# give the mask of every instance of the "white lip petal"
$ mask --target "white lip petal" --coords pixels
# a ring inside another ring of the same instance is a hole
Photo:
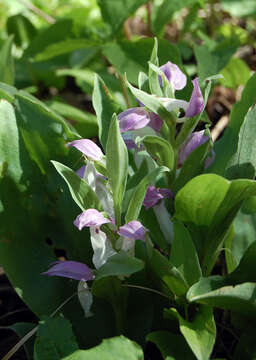
[[[189,103],[186,101],[177,99],[161,98],[160,99],[160,100],[165,108],[170,112],[177,110],[181,108],[182,109],[186,112],[187,108],[188,110]]]

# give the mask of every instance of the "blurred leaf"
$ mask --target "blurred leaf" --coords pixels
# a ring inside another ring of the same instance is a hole
[[[155,35],[159,35],[161,32],[163,28],[171,19],[174,13],[180,10],[185,7],[190,5],[196,2],[198,0],[173,0],[171,1],[167,0],[163,0],[159,2],[153,2],[152,15],[151,24],[152,30]]]
[[[112,190],[114,206],[115,214],[115,222],[117,227],[121,226],[121,221],[122,203],[124,196],[126,186],[128,170],[128,153],[126,145],[124,141],[120,132],[118,120],[115,113],[112,118],[111,123],[109,129],[108,138],[106,146],[106,165],[108,178],[110,186]]]
[[[69,188],[71,195],[73,199],[80,208],[83,211],[90,208],[95,208],[100,210],[101,206],[97,196],[90,186],[82,179],[71,169],[64,165],[56,161],[52,161],[53,164],[58,172],[63,178],[67,184]]]
[[[129,81],[138,86],[138,76],[140,72],[148,73],[148,60],[150,59],[153,47],[154,47],[154,39],[150,38],[146,38],[131,42],[127,40],[119,41],[115,43],[111,42],[106,44],[103,48],[103,53],[111,64],[114,66],[119,75],[124,75],[125,72]],[[158,40],[158,52],[159,64],[162,65],[169,61],[173,62],[179,66],[181,65],[181,59],[178,48],[166,40]]]
[[[142,270],[144,266],[143,262],[141,260],[134,257],[129,256],[126,252],[122,251],[116,255],[112,255],[103,266],[102,266],[95,272],[96,276],[95,281],[97,281],[105,277],[112,276],[129,276],[134,273]]]
[[[245,119],[245,117],[250,107],[252,106],[256,99],[256,94],[254,93],[254,89],[256,85],[256,74],[254,74],[248,81],[243,91],[241,100],[234,105],[231,112],[230,117],[229,125],[221,139],[217,141],[214,147],[216,154],[215,160],[209,169],[210,171],[221,175],[225,175],[225,170],[229,162],[237,151],[239,136],[240,129]]]
[[[135,12],[141,5],[145,4],[149,0],[124,0],[120,1],[112,0],[97,0],[99,5],[101,9],[102,16],[105,22],[111,26],[113,35],[117,34],[121,28],[125,20]]]
[[[185,340],[183,336],[179,335],[173,334],[167,331],[156,331],[147,335],[147,341],[153,342],[159,349],[161,353],[165,360],[176,360],[180,359],[185,360],[194,360],[195,358],[194,354],[192,353]]]
[[[121,360],[143,360],[144,358],[142,349],[135,343],[121,335],[121,336],[108,339],[104,339],[102,343],[95,347],[88,350],[79,350],[69,356],[64,359],[66,360],[108,360],[112,360],[116,359]]]
[[[5,83],[0,82],[0,99],[4,99],[10,102],[11,103],[15,100],[14,95],[17,93],[17,89],[16,88]]]
[[[99,76],[95,75],[94,82],[94,87],[92,100],[93,102],[93,106],[96,112],[99,130],[99,139],[104,149],[106,149],[110,125],[113,114],[119,112],[120,108],[111,95],[103,80]]]
[[[16,14],[18,15],[11,16],[8,18],[6,26],[7,27],[7,31],[9,35],[14,35],[14,41],[16,45],[20,47],[23,46],[23,47],[27,46],[30,42],[35,36],[37,32],[36,28],[34,26],[27,17],[26,17],[21,14]]]
[[[87,50],[92,50],[92,48],[94,53],[95,53],[99,50],[99,46],[97,46],[97,43],[84,39],[68,39],[66,40],[57,42],[48,46],[44,48],[42,52],[37,53],[35,57],[35,61],[44,61],[55,57],[63,54],[70,53],[76,50],[80,49]]]
[[[176,316],[179,321],[180,326],[180,330],[187,342],[193,352],[198,360],[204,360],[209,359],[215,342],[216,332],[216,328],[213,315],[213,309],[207,306],[200,306],[192,322],[187,321],[182,318],[179,314],[176,309],[172,308],[169,310],[165,310],[168,312],[172,312],[174,316]]]
[[[226,66],[221,72],[224,78],[220,79],[220,83],[224,86],[232,88],[236,88],[241,85],[245,85],[248,80],[249,80],[250,76],[250,69],[248,66],[242,59],[233,57]]]
[[[171,250],[170,260],[173,265],[182,273],[184,278],[188,284],[188,285],[192,285],[199,280],[202,275],[197,253],[194,244],[188,231],[184,225],[176,220],[174,223],[174,239]]]
[[[72,28],[73,22],[69,19],[62,19],[51,25],[50,25],[35,36],[28,47],[24,52],[23,57],[30,58],[42,52],[51,45],[67,39],[73,36],[72,32]]]
[[[12,54],[12,52],[13,36],[9,36],[9,38],[5,40],[0,50],[0,81],[12,85],[14,84],[14,62]]]
[[[226,170],[227,177],[230,179],[241,178],[245,178],[254,179],[256,171],[256,151],[255,153],[256,142],[254,134],[256,130],[256,109],[254,106],[247,114],[242,125],[241,125],[239,133],[238,145],[237,150],[232,159],[229,163],[229,166]]]
[[[43,317],[39,324],[37,336],[35,343],[34,354],[34,358],[37,360],[45,360],[43,359],[55,360],[66,357],[71,354],[78,349],[78,344],[77,346],[76,340],[73,334],[72,327],[69,321],[65,319],[60,317],[56,318]]]
[[[254,0],[243,0],[242,2],[238,0],[221,0],[222,9],[228,12],[233,16],[236,17],[247,16],[251,16],[255,14],[256,12],[256,4]]]
[[[150,172],[141,180],[137,186],[133,191],[133,195],[131,197],[126,214],[125,219],[127,223],[133,220],[137,220],[139,216],[142,205],[144,200],[148,185],[154,183],[156,181],[160,174],[170,170],[166,167],[162,166],[155,169],[151,172]]]
[[[230,40],[226,40],[217,45],[211,50],[205,45],[196,45],[194,48],[196,58],[198,65],[198,69],[200,80],[202,81],[208,77],[214,75],[218,74],[228,63],[233,55],[236,51],[239,45],[240,44]]]
[[[51,109],[67,119],[72,121],[74,127],[82,138],[91,138],[97,136],[98,132],[98,126],[96,116],[91,113],[81,110],[75,107],[68,104],[53,100],[51,100],[46,102],[47,106]]]

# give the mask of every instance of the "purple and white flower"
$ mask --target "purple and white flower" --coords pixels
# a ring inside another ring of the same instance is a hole
[[[165,75],[168,80],[171,84],[174,91],[183,89],[186,85],[187,79],[185,74],[181,71],[177,65],[172,63],[169,60],[168,62],[160,67],[160,69]],[[159,83],[162,88],[163,85],[161,76],[159,76]]]
[[[149,208],[154,206],[162,199],[171,197],[172,194],[170,190],[166,188],[156,188],[155,186],[151,185],[152,186],[148,186],[145,197],[143,203],[146,209],[150,209]]]
[[[102,151],[99,146],[95,144],[92,140],[86,139],[78,139],[80,140],[75,140],[71,142],[67,143],[67,146],[72,147],[70,146],[74,147],[85,155],[88,159],[97,161],[102,162],[104,158],[104,155]]]

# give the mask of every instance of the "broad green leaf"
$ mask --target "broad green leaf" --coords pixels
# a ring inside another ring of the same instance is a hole
[[[140,72],[148,73],[148,60],[150,59],[155,40],[151,38],[146,38],[144,39],[140,39],[132,42],[127,40],[119,41],[115,43],[111,42],[103,46],[103,53],[111,64],[115,67],[116,71],[121,75],[127,74],[128,81],[138,86],[138,76]],[[178,48],[165,40],[158,40],[158,51],[159,65],[164,65],[168,60],[180,66],[182,65]]]
[[[43,61],[68,53],[70,53],[76,50],[81,49],[92,49],[95,51],[99,50],[99,47],[96,42],[94,42],[84,39],[66,39],[68,40],[61,41],[51,44],[45,48],[35,56],[35,61]]]
[[[256,290],[256,285],[253,283],[245,283],[240,285],[232,286],[225,286],[225,280],[220,276],[212,276],[207,278],[203,278],[197,283],[192,286],[189,290],[187,294],[187,298],[189,302],[195,302],[208,305],[214,307],[218,307],[222,309],[232,310],[232,311],[243,314],[245,316],[255,316],[256,312],[256,302],[255,298]]]
[[[174,164],[174,152],[172,147],[168,141],[158,136],[150,135],[143,137],[143,144],[148,152],[157,163],[160,166],[166,166],[171,171],[173,170]]]
[[[14,81],[14,62],[12,54],[12,52],[13,36],[9,36],[4,42],[1,47],[0,50],[0,81],[6,83],[10,85],[13,85]]]
[[[110,257],[104,265],[100,267],[100,269],[95,272],[96,276],[95,281],[97,281],[105,277],[112,276],[129,276],[132,274],[142,270],[144,265],[142,261],[134,257],[129,256],[128,254],[123,251],[119,253]]]
[[[161,173],[165,172],[170,170],[166,167],[162,166],[155,169],[143,178],[137,186],[133,192],[133,194],[130,200],[128,208],[126,214],[125,219],[127,223],[138,218],[144,200],[148,185],[155,182]]]
[[[196,58],[198,65],[199,76],[201,81],[210,76],[218,74],[228,63],[232,56],[236,51],[239,45],[240,44],[230,40],[226,40],[217,45],[211,50],[205,45],[196,45],[194,48]]]
[[[175,201],[176,218],[186,223],[195,225],[201,232],[201,240],[197,238],[197,245],[200,247],[199,252],[199,256],[203,256],[202,265],[203,272],[209,273],[213,266],[225,236],[237,212],[241,206],[243,201],[251,196],[255,195],[256,189],[256,182],[248,180],[234,180],[231,182],[215,174],[206,174],[195,177],[191,180],[180,190],[176,196]]]
[[[225,170],[229,162],[232,158],[232,156],[236,153],[238,145],[240,129],[244,121],[246,115],[250,107],[252,106],[256,99],[256,96],[254,92],[254,89],[256,85],[256,73],[249,79],[243,91],[241,100],[234,105],[231,112],[229,125],[221,139],[215,143],[214,149],[216,154],[215,162],[210,166],[210,171],[221,175],[225,175]]]
[[[121,224],[121,213],[122,203],[126,186],[127,177],[128,173],[128,153],[127,148],[124,142],[120,132],[119,125],[116,115],[114,115],[110,125],[106,147],[106,164],[108,177],[111,188],[112,189],[114,205],[115,215],[115,221],[118,228]]]
[[[198,281],[202,275],[197,253],[194,244],[190,235],[188,231],[184,225],[176,220],[174,223],[174,239],[171,250],[170,260],[173,265],[181,272],[184,278],[188,284],[190,286]]]
[[[222,76],[223,74],[223,79],[220,80],[221,84],[223,84],[223,86],[232,88],[236,88],[241,85],[245,85],[246,83],[250,78],[250,69],[248,66],[242,59],[233,57],[226,66],[221,72]]]
[[[198,0],[171,0],[173,1],[165,0],[161,0],[163,1],[153,2],[152,15],[151,24],[152,30],[155,35],[159,35],[161,32],[163,28],[171,19],[174,13],[180,10],[184,7],[188,6],[196,2]]]
[[[256,130],[256,109],[255,107],[248,112],[240,129],[238,143],[236,152],[229,163],[226,172],[228,179],[242,178],[254,179],[256,170],[256,154],[254,150],[256,145],[254,134]]]
[[[29,19],[21,14],[17,14],[8,18],[6,26],[7,27],[7,31],[9,35],[14,35],[14,41],[16,45],[20,47],[22,46],[24,47],[28,45],[35,35],[36,35],[37,31],[33,24],[31,23]]]
[[[120,108],[118,104],[114,100],[102,79],[99,76],[95,75],[93,95],[92,99],[94,108],[97,116],[99,131],[99,138],[102,145],[105,150],[107,143],[110,125],[112,117],[115,112],[119,112]]]
[[[72,330],[72,326],[69,321],[62,317],[55,318],[43,317],[39,324],[37,336],[35,343],[34,352],[34,359],[37,360],[45,360],[43,359],[55,360],[66,357],[71,354],[75,351],[78,350],[78,346]]]
[[[75,352],[71,355],[65,358],[65,360],[110,360],[118,359],[119,360],[143,360],[144,358],[143,352],[140,346],[128,339],[121,335],[121,336],[108,339],[104,339],[102,343],[95,347],[88,350],[79,350]]]
[[[184,296],[187,291],[189,287],[185,280],[181,271],[171,264],[171,262],[157,250],[153,250],[151,261],[152,270],[168,287],[176,296]]]
[[[96,116],[88,112],[83,111],[68,104],[53,100],[46,103],[51,109],[59,114],[68,120],[72,120],[74,128],[78,131],[79,135],[83,138],[90,138],[98,135],[98,126]]]
[[[122,26],[125,20],[135,12],[141,5],[145,4],[149,0],[125,0],[121,1],[111,0],[97,0],[99,5],[101,9],[102,16],[105,22],[111,26],[113,35],[117,34]]]
[[[198,360],[207,360],[210,356],[215,342],[216,332],[216,328],[213,315],[213,309],[207,306],[200,306],[192,322],[187,321],[183,319],[176,309],[172,308],[166,311],[173,313],[173,316],[176,316],[179,322],[180,326],[180,330],[187,342],[193,352]]]
[[[95,208],[101,210],[101,206],[96,194],[88,184],[76,174],[73,170],[62,164],[56,161],[51,161],[58,172],[63,178],[67,184],[69,188],[71,195],[73,199],[80,208],[83,211],[90,208]]]
[[[189,347],[186,342],[183,336],[179,335],[173,334],[167,331],[156,331],[147,335],[147,341],[153,342],[159,349],[161,353],[165,360],[176,360],[180,359],[185,360],[191,360],[195,359],[195,358]]]

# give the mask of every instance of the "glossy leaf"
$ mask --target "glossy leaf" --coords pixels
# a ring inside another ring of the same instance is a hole
[[[118,121],[115,114],[112,119],[111,124],[109,129],[108,138],[106,146],[106,161],[107,173],[110,185],[113,193],[113,197],[115,214],[115,221],[118,228],[121,224],[121,213],[122,203],[126,186],[127,177],[128,171],[128,155],[127,148],[124,142],[120,132]]]
[[[215,342],[216,333],[216,329],[213,314],[213,309],[207,306],[201,306],[198,310],[192,322],[187,321],[182,318],[179,314],[175,308],[166,311],[173,313],[173,316],[176,316],[179,321],[180,326],[180,330],[187,342],[193,352],[198,360],[204,360],[209,359]]]
[[[240,313],[246,316],[255,316],[256,306],[255,293],[256,295],[256,285],[253,283],[246,283],[234,286],[225,286],[225,280],[220,276],[212,276],[208,278],[203,278],[197,283],[192,286],[189,290],[187,294],[187,298],[189,302],[195,302],[208,305],[214,307],[218,307],[224,309],[231,310],[235,312]]]
[[[102,343],[95,347],[88,350],[79,350],[75,352],[71,355],[65,358],[65,360],[103,360],[101,359],[107,360],[111,360],[115,359],[122,360],[144,360],[143,352],[140,346],[128,339],[121,335],[121,336],[108,339],[104,339]]]
[[[144,177],[133,191],[133,195],[131,196],[125,218],[127,224],[130,221],[138,219],[142,205],[144,200],[148,185],[155,183],[155,182],[161,173],[169,171],[170,170],[166,167],[162,166],[155,169]]]
[[[96,276],[95,281],[99,280],[105,277],[112,276],[129,276],[134,273],[139,271],[142,270],[144,265],[142,261],[134,257],[129,256],[128,254],[123,251],[119,253],[110,257],[107,261],[100,269],[96,271]]]
[[[61,317],[57,318],[53,318],[43,317],[39,324],[37,336],[35,343],[34,352],[34,358],[37,360],[49,359],[50,360],[55,360],[66,357],[79,349],[72,331],[71,323],[67,320]]]
[[[96,194],[88,184],[76,174],[73,170],[62,164],[56,161],[51,161],[58,172],[63,178],[67,184],[69,188],[71,195],[73,199],[80,208],[83,211],[90,208],[97,209],[101,210],[101,206]]]
[[[180,222],[174,220],[174,240],[172,245],[171,252],[170,260],[173,265],[181,272],[188,285],[192,285],[199,280],[202,275],[197,253],[194,244],[190,235],[188,231],[184,225]]]

